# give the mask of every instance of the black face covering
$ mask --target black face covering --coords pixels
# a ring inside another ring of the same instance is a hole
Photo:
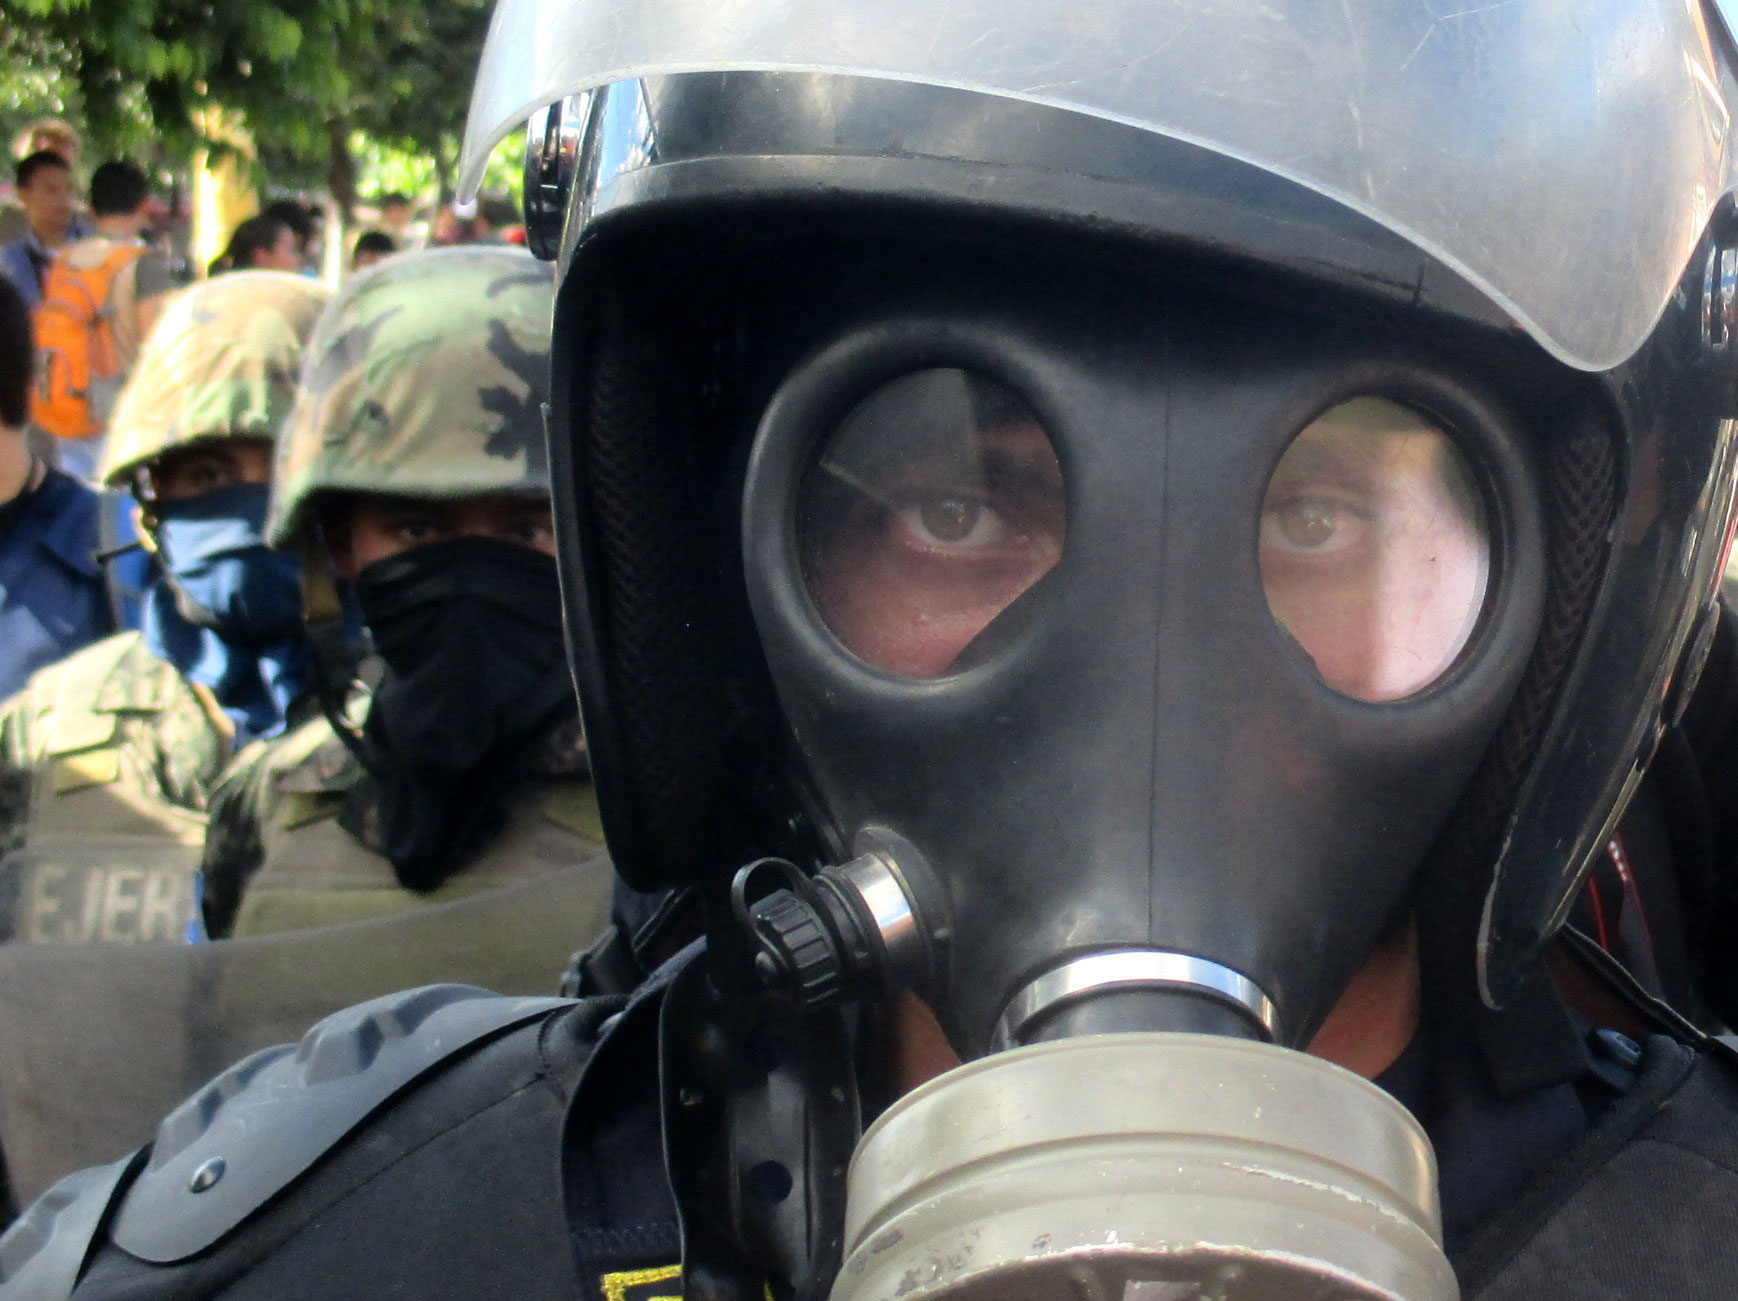
[[[362,755],[377,786],[378,825],[370,829],[407,889],[432,890],[499,832],[526,776],[532,754],[552,729],[572,719],[577,708],[563,652],[556,564],[552,558],[519,545],[480,538],[465,538],[416,548],[362,569],[355,584],[360,609],[386,668],[362,731]]]

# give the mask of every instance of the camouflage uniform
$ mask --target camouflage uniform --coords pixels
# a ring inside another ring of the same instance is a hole
[[[68,941],[182,939],[194,918],[194,872],[203,840],[207,799],[230,753],[232,730],[211,693],[156,656],[135,631],[94,644],[34,675],[24,690],[0,706],[0,924],[7,938]],[[120,485],[163,451],[200,441],[231,437],[271,437],[291,406],[301,348],[327,295],[318,285],[294,275],[260,272],[231,276],[186,290],[167,303],[116,410],[104,468],[105,480]]]
[[[278,451],[271,526],[272,543],[313,548],[310,502],[332,491],[419,498],[459,498],[498,493],[548,494],[548,475],[540,427],[553,290],[545,270],[524,254],[500,249],[462,248],[401,256],[358,279],[332,308],[311,340],[301,394]],[[599,890],[611,887],[594,796],[578,731],[545,737],[502,832],[435,890],[423,894],[403,888],[379,845],[374,787],[349,747],[323,718],[243,752],[214,796],[204,862],[207,920],[214,934],[248,935],[355,920],[458,897],[595,858]],[[360,724],[368,712],[367,694],[358,690],[350,722]],[[323,601],[309,593],[310,618]]]
[[[447,902],[603,855],[604,845],[596,798],[577,747],[553,738],[533,763],[532,779],[500,837],[433,892],[418,895],[400,886],[380,848],[366,804],[372,792],[359,763],[325,718],[316,718],[280,738],[250,745],[226,772],[212,798],[204,856],[206,918],[214,933],[252,935],[338,923],[394,913],[425,903]],[[348,807],[365,831],[362,840],[338,824]]]

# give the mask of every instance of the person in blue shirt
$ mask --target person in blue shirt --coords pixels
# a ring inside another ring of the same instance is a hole
[[[40,303],[47,268],[59,248],[86,233],[77,221],[77,187],[69,161],[59,153],[45,148],[20,160],[16,172],[16,190],[24,211],[26,229],[20,238],[0,246],[0,272],[23,297],[27,307],[33,309]]]
[[[8,280],[0,279],[0,699],[19,691],[34,671],[115,630],[114,615],[102,570],[94,555],[99,545],[102,505],[99,495],[70,476],[51,468],[31,452],[25,430],[33,348],[29,314],[22,297]]]

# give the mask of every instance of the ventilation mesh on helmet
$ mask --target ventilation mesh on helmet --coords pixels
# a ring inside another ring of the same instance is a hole
[[[1553,443],[1547,475],[1547,587],[1539,635],[1513,699],[1463,797],[1425,867],[1421,882],[1420,927],[1426,978],[1436,994],[1467,1010],[1475,994],[1474,964],[1477,929],[1493,871],[1519,793],[1537,755],[1588,621],[1604,569],[1617,499],[1617,456],[1612,434],[1603,419],[1589,412]]]
[[[617,312],[610,312],[598,345],[589,380],[581,493],[588,497],[601,555],[606,602],[600,639],[624,749],[638,848],[661,873],[715,853],[715,812],[726,797],[718,759],[723,727],[722,674],[712,652],[701,564],[705,543],[691,465],[671,431],[681,429],[678,374],[652,336],[634,330]]]

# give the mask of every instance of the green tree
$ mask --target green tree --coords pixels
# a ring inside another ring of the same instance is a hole
[[[181,158],[206,143],[199,124],[205,110],[216,106],[235,116],[253,137],[274,178],[325,181],[346,209],[354,198],[353,132],[431,157],[445,183],[488,17],[486,0],[117,0],[0,0],[0,104],[7,86],[51,68],[77,100],[94,146],[101,151],[156,149]]]
[[[373,20],[373,49],[366,54],[368,76],[359,76],[348,125],[379,143],[431,160],[443,200],[451,193],[463,123],[489,17],[490,0],[443,0],[430,5],[386,4]]]
[[[0,147],[7,146],[25,125],[44,116],[65,119],[77,127],[82,124],[82,106],[78,103],[76,89],[66,74],[70,61],[68,53],[30,31],[0,26]]]

